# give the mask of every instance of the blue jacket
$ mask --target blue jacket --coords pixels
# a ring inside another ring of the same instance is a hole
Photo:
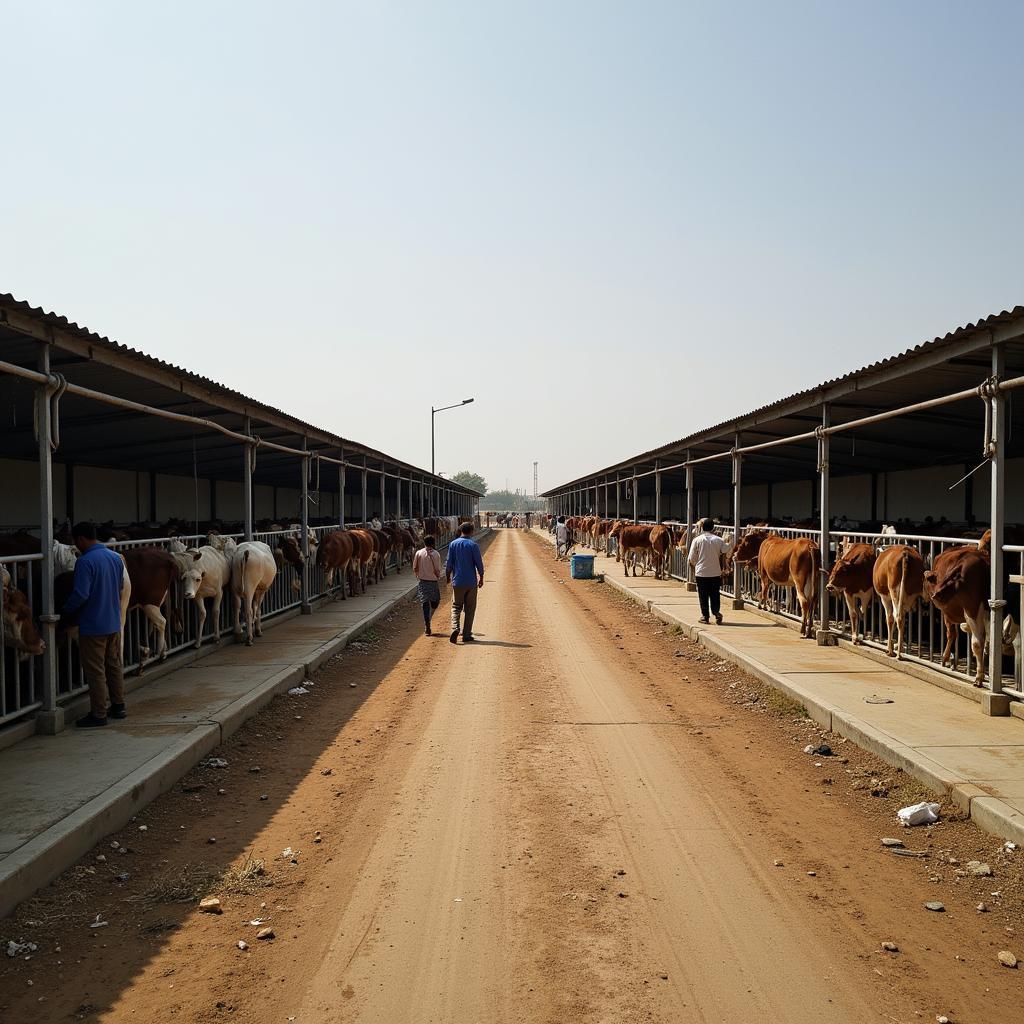
[[[475,541],[467,537],[460,537],[449,544],[446,562],[446,573],[451,573],[452,585],[456,587],[471,587],[477,585],[477,573],[482,581],[484,574],[484,568],[479,547]]]
[[[124,564],[120,556],[102,544],[95,544],[77,559],[74,572],[74,588],[60,614],[69,614],[81,610],[78,622],[80,634],[86,636],[102,636],[118,633],[121,627],[120,597],[123,580]]]

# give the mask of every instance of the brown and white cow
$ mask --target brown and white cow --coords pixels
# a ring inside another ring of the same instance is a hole
[[[638,563],[651,552],[651,526],[640,524],[625,524],[617,535],[618,547],[617,559],[621,557],[624,569],[624,575],[628,577],[631,563],[633,570],[632,574],[635,578]]]
[[[157,635],[156,654],[160,661],[166,660],[167,652],[166,636],[167,620],[162,610],[167,605],[171,584],[180,579],[181,572],[178,562],[170,552],[158,547],[139,547],[127,549],[121,553],[127,568],[130,585],[130,597],[128,606],[124,610],[125,614],[133,608],[140,607],[148,623],[147,634],[154,629]],[[148,641],[140,647],[140,660],[138,674],[142,674],[145,662],[152,652]]]
[[[840,594],[844,597],[850,615],[853,644],[858,645],[864,643],[860,631],[862,610],[865,615],[874,595],[873,574],[877,555],[873,545],[865,543],[844,544],[839,550],[837,559],[831,569],[826,586],[829,593]]]
[[[346,589],[350,590],[353,597],[355,596],[355,578],[358,578],[359,564],[358,552],[359,548],[358,542],[354,535],[356,531],[338,530],[325,534],[317,551],[317,565],[325,569],[325,581],[328,588],[334,586],[334,579],[336,572],[340,579],[340,598],[346,600]]]
[[[904,636],[906,617],[922,594],[924,581],[924,561],[919,551],[910,545],[891,545],[884,548],[878,553],[873,570],[873,587],[885,608],[888,634],[887,655],[900,660],[905,647]],[[894,631],[897,640],[894,654]]]
[[[649,541],[652,561],[657,579],[667,578],[672,551],[676,544],[676,536],[672,527],[661,524],[650,527]]]
[[[25,594],[9,582],[11,577],[7,576],[8,582],[2,589],[2,629],[4,645],[14,647],[19,661],[24,661],[33,656],[42,654],[45,649],[45,644],[38,632],[32,619],[31,607]]]
[[[756,528],[744,535],[738,543],[733,555],[734,561],[742,564],[756,561],[761,585],[758,607],[767,608],[769,588],[773,584],[794,588],[801,613],[800,635],[812,638],[814,609],[818,594],[818,575],[820,567],[820,550],[815,542],[807,538],[784,539],[775,533]]]

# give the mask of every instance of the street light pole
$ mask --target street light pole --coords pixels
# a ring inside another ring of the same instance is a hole
[[[437,408],[431,407],[431,473],[436,475],[435,468],[435,435],[434,418],[437,412],[445,411],[463,406],[472,403],[474,399],[470,398],[449,406]]]

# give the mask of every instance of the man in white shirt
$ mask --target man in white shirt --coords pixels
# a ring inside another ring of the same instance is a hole
[[[688,556],[688,563],[694,567],[701,613],[700,623],[708,624],[713,613],[717,624],[722,624],[723,618],[720,609],[720,589],[724,562],[731,550],[731,546],[714,532],[715,524],[711,517],[706,517],[701,525],[702,532],[692,541]]]
[[[564,516],[559,516],[555,528],[556,552],[556,558],[561,559],[568,552],[568,530]]]
[[[440,602],[440,582],[442,574],[440,555],[435,548],[435,538],[427,535],[424,539],[424,546],[415,553],[412,566],[413,573],[417,580],[418,599],[421,603],[425,627],[425,635],[432,636],[431,624],[432,616]]]

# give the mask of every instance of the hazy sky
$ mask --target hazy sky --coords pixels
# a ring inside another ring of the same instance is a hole
[[[475,397],[475,405],[438,416],[438,469],[480,471],[492,485],[530,486],[537,458],[542,489],[918,343],[1022,300],[1024,5],[1017,3],[488,3],[91,3],[2,2],[0,214],[0,289],[416,464],[429,466],[429,407]]]

